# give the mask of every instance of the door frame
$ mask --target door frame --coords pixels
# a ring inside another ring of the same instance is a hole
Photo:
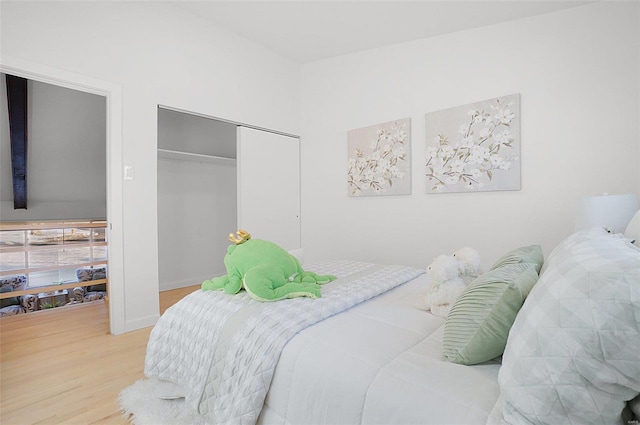
[[[123,210],[123,163],[122,154],[123,150],[122,133],[122,89],[120,85],[37,63],[5,55],[1,55],[0,60],[0,72],[62,87],[102,96],[106,98],[106,136],[107,220],[109,280],[109,329],[112,334],[120,334],[126,331],[124,276],[124,249]]]

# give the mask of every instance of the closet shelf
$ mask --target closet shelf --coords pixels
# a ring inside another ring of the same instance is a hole
[[[231,158],[185,152],[162,149],[158,149],[158,159],[164,159],[186,161],[206,163],[210,163],[219,165],[234,166],[236,165],[236,158]]]

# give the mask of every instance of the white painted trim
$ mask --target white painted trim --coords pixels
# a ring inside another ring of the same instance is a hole
[[[290,137],[299,138],[301,136],[293,134],[279,131],[263,127],[256,126],[235,121],[217,117],[212,116],[201,113],[196,112],[159,104],[158,108],[171,111],[176,112],[197,116],[203,118],[215,120],[226,123],[258,130]]]
[[[159,319],[161,315],[157,314],[152,315],[130,321],[126,322],[123,332],[129,332],[149,327],[154,326]]]
[[[120,85],[14,57],[4,55],[0,57],[0,72],[18,76],[29,79],[102,96],[106,98],[107,188],[107,218],[109,225],[107,229],[109,245],[109,269],[110,291],[109,314],[110,330],[112,334],[119,334],[136,328],[136,324],[141,321],[147,323],[146,319],[137,320],[133,323],[127,323],[125,315],[124,264],[123,198],[122,153],[123,144],[122,139],[122,89]],[[145,326],[152,326],[158,318],[154,316],[154,320]]]
[[[160,292],[162,292],[191,286],[200,285],[204,281],[213,277],[222,275],[226,274],[226,271],[222,271],[221,273],[204,276],[188,279],[180,280],[169,282],[162,283],[161,286]]]

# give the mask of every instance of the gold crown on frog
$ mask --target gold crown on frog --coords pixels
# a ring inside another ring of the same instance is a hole
[[[235,233],[237,234],[230,233],[228,239],[236,245],[239,245],[245,242],[250,239],[251,239],[251,234],[245,231],[245,230],[240,229]]]

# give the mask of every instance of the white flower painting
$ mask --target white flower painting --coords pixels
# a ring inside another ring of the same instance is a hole
[[[426,138],[427,142],[426,163],[427,193],[475,191],[520,190],[520,103],[519,94],[511,95],[426,114]]]
[[[347,135],[348,153],[348,196],[403,195],[411,193],[410,118],[407,118],[349,131]]]

